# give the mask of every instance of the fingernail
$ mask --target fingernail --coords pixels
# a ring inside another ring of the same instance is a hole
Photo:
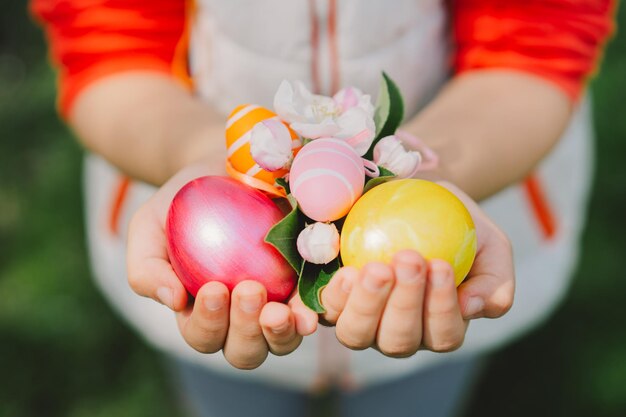
[[[277,326],[271,328],[271,331],[276,334],[280,334],[286,331],[288,328],[291,322],[287,321]]]
[[[219,310],[224,307],[225,301],[223,296],[213,295],[209,295],[211,296],[206,297],[204,302],[206,307],[209,311],[215,311]]]
[[[367,290],[371,292],[377,292],[381,290],[385,285],[388,281],[383,277],[370,273],[366,273],[362,283],[363,287]]]
[[[401,282],[408,284],[416,282],[421,272],[422,266],[418,264],[408,263],[400,263],[397,268],[396,279]]]
[[[353,278],[346,275],[344,275],[342,279],[341,286],[342,291],[346,293],[350,293],[353,285]]]
[[[173,300],[173,292],[171,288],[165,287],[159,287],[156,292],[157,297],[160,302],[170,308],[172,308]]]
[[[444,267],[438,266],[431,270],[431,283],[434,288],[444,288],[449,284],[450,278],[448,275],[448,269]]]
[[[260,309],[261,305],[261,296],[244,296],[240,298],[240,309],[247,313],[252,313],[256,312]]]
[[[470,297],[467,302],[465,314],[466,317],[470,317],[475,315],[481,311],[484,307],[484,302],[482,298],[478,297]]]

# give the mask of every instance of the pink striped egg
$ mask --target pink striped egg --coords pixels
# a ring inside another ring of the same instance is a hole
[[[294,159],[289,176],[291,192],[297,201],[303,213],[311,219],[323,222],[336,220],[346,215],[352,206],[361,195],[364,187],[365,169],[361,158],[352,147],[342,140],[330,138],[322,138],[311,141],[302,148]]]

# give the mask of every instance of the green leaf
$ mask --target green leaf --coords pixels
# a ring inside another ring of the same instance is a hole
[[[304,216],[300,211],[294,198],[290,195],[288,195],[289,202],[291,203],[292,209],[283,219],[272,227],[267,234],[264,240],[273,246],[278,250],[297,273],[300,273],[303,261],[297,249],[296,241],[300,232],[304,227],[305,220]]]
[[[376,105],[374,117],[374,120],[376,128],[376,138],[382,130],[389,116],[390,108],[391,105],[389,92],[386,83],[384,75],[381,79]]]
[[[395,176],[397,175],[390,170],[382,166],[378,166],[381,178],[382,177]]]
[[[384,183],[396,178],[396,175],[388,169],[379,166],[380,174],[377,178],[370,178],[365,185],[363,192],[364,194],[373,188]]]
[[[397,86],[387,74],[383,71],[376,107],[374,118],[376,129],[376,136],[370,148],[364,157],[371,160],[373,155],[373,149],[375,145],[381,138],[394,134],[397,129],[400,125],[402,121],[404,113],[404,105],[402,96]]]
[[[284,189],[286,194],[289,195],[290,193],[290,187],[288,183],[285,178],[277,178],[275,181],[276,184]]]
[[[304,262],[303,260],[298,283],[298,292],[304,304],[317,313],[324,313],[325,309],[321,303],[319,296],[322,289],[328,284],[330,280],[341,266],[339,257],[329,263],[324,265],[320,265]]]

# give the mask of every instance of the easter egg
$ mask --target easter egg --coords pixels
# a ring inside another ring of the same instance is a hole
[[[467,209],[457,197],[445,188],[433,182],[415,179],[406,179],[386,183],[373,188],[357,201],[348,215],[342,229],[340,249],[343,264],[360,267],[371,261],[390,262],[394,254],[405,249],[417,250],[425,259],[442,259],[452,264],[457,286],[461,283],[471,268],[476,252],[476,234],[473,221]]]
[[[211,281],[221,281],[231,290],[242,280],[255,280],[264,285],[267,291],[268,301],[285,301],[294,289],[296,282],[295,271],[275,248],[263,240],[271,227],[283,218],[283,214],[273,201],[261,192],[227,177],[208,176],[196,179],[186,184],[175,196],[170,206],[166,222],[167,249],[171,265],[186,289],[195,297],[201,285]]]
[[[276,114],[266,108],[256,105],[249,104],[239,106],[232,111],[227,120],[226,129],[227,158],[235,170],[273,185],[276,178],[282,177],[288,172],[285,170],[281,170],[270,172],[263,169],[254,161],[250,152],[250,137],[253,127],[259,122],[269,119],[278,118]],[[300,141],[298,135],[289,128],[293,142],[294,152],[300,147]]]
[[[330,138],[324,138],[311,141],[302,148],[294,159],[290,172],[289,181],[291,192],[298,203],[303,213],[312,219],[320,222],[333,221],[346,215],[354,203],[361,196],[364,185],[365,172],[362,159],[351,146],[341,140]]]

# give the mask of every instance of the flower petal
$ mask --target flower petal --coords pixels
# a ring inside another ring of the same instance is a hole
[[[375,136],[375,124],[373,118],[366,111],[359,107],[354,107],[341,115],[336,121],[340,131],[333,135],[339,139],[347,140],[360,156],[364,155],[369,149]]]
[[[365,111],[369,116],[373,118],[375,113],[375,108],[372,102],[371,97],[370,95],[365,95],[364,93],[359,99],[357,106],[358,107]]]
[[[407,151],[396,136],[392,135],[383,138],[375,145],[373,159],[376,164],[389,170],[395,174],[400,178],[409,178],[415,175],[418,169],[422,158],[420,153],[415,151]]]
[[[250,151],[253,159],[260,167],[268,171],[276,171],[287,167],[292,159],[292,140],[291,135],[287,127],[280,121],[275,118],[262,121],[256,124],[251,131],[250,144]]]
[[[337,92],[332,98],[343,113],[353,107],[357,106],[360,98],[363,94],[361,91],[356,88],[352,87],[346,87]]]
[[[327,264],[337,257],[339,253],[340,243],[340,238],[339,233],[334,223],[327,223],[317,222],[307,226],[307,227],[301,231],[297,239],[297,247],[300,254],[305,261],[316,264]]]
[[[340,131],[340,129],[332,118],[328,118],[319,123],[293,123],[289,126],[302,137],[310,139],[317,139],[323,137],[333,136]]]
[[[371,96],[365,94],[357,88],[353,87],[347,87],[342,89],[333,96],[333,99],[342,113],[347,111],[354,107],[359,107],[361,108],[373,117],[374,111],[374,107],[371,101]]]
[[[306,122],[307,119],[305,115],[306,109],[313,101],[313,96],[306,88],[302,82],[298,81],[292,83],[283,79],[274,97],[274,109],[281,119],[289,123],[298,122]]]

